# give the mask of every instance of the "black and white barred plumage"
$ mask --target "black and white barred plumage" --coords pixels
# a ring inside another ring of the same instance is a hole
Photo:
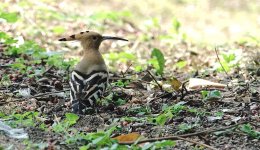
[[[70,85],[71,89],[70,93],[72,105],[72,109],[73,113],[81,114],[85,114],[88,110],[95,109],[96,101],[98,99],[102,96],[108,84],[108,72],[104,70],[100,71],[93,71],[87,75],[75,70],[71,73]]]
[[[72,109],[73,113],[80,114],[87,114],[89,109],[92,111],[96,109],[96,100],[100,98],[104,92],[108,84],[108,78],[109,74],[108,74],[106,65],[102,56],[99,51],[99,47],[101,43],[105,40],[114,40],[129,41],[120,37],[106,36],[102,36],[101,34],[91,31],[86,31],[84,32],[80,32],[79,34],[75,34],[59,39],[59,41],[71,41],[76,40],[80,41],[83,48],[83,56],[80,62],[75,66],[75,70],[72,72],[70,82],[71,92],[70,97],[71,95]]]

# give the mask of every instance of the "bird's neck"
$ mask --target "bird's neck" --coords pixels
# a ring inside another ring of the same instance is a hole
[[[87,74],[91,73],[93,71],[107,71],[107,69],[103,58],[101,54],[98,50],[88,49],[89,50],[84,50],[84,53],[82,58],[80,62],[76,65],[75,70],[76,70],[82,73]]]

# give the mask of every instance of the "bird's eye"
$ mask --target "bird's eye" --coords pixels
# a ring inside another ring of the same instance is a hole
[[[95,36],[92,37],[93,40],[97,40],[97,37]]]

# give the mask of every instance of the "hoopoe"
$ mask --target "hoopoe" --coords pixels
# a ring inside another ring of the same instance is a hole
[[[108,84],[109,74],[106,65],[102,56],[99,51],[99,47],[102,41],[107,40],[118,40],[129,41],[123,38],[108,36],[103,36],[98,33],[90,31],[85,31],[78,34],[71,35],[71,36],[59,39],[59,41],[69,41],[76,40],[80,41],[83,48],[83,56],[81,60],[75,67],[71,74],[70,81],[70,97],[72,104],[72,112],[79,114],[86,114],[96,109],[96,100],[100,98],[104,92]]]

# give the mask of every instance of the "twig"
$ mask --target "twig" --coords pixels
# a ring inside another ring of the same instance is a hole
[[[175,136],[162,137],[156,138],[147,139],[138,141],[136,144],[138,144],[148,142],[153,142],[165,140],[178,140],[180,136],[181,138],[182,136],[182,138],[195,136],[203,134],[210,133],[214,132],[228,129],[236,127],[239,125],[243,124],[248,123],[248,121],[244,121],[244,122],[237,123],[237,124],[226,127],[211,129],[206,130],[198,132],[187,134],[186,134]],[[119,144],[126,145],[130,145],[135,143],[135,141],[131,142],[118,142]]]
[[[36,95],[29,97],[28,97],[21,99],[17,99],[12,101],[2,102],[0,100],[0,105],[1,105],[14,102],[21,102],[26,100],[30,98],[34,98],[44,96],[53,95],[57,93],[60,93],[65,92],[70,90],[69,89],[65,90],[52,92],[40,93]]]
[[[125,72],[121,71],[122,76],[125,77],[125,73],[127,73],[127,72],[132,65],[132,64],[133,63],[129,64]]]
[[[30,98],[34,98],[44,96],[51,95],[55,95],[56,93],[60,93],[64,92],[69,91],[69,89],[65,89],[67,90],[57,91],[52,92],[40,93],[39,94],[29,97]]]
[[[208,148],[212,150],[217,150],[217,149],[206,144],[195,141],[184,138],[180,137],[176,137],[180,140],[186,141],[192,143],[193,143],[197,145],[201,145]]]
[[[217,48],[215,48],[215,52],[218,60],[221,66],[228,78],[232,79],[228,74],[224,67],[223,66],[220,60]]]
[[[187,93],[188,93],[188,91],[185,85],[188,81],[184,81],[186,82],[183,82],[181,88],[182,86],[181,91],[181,100],[183,100],[185,96],[184,91]]]
[[[44,75],[51,70],[54,66],[53,65],[50,67],[41,74]]]
[[[163,89],[161,85],[160,85],[156,79],[148,69],[147,71],[149,74],[153,79],[159,87],[162,92],[163,90]]]

